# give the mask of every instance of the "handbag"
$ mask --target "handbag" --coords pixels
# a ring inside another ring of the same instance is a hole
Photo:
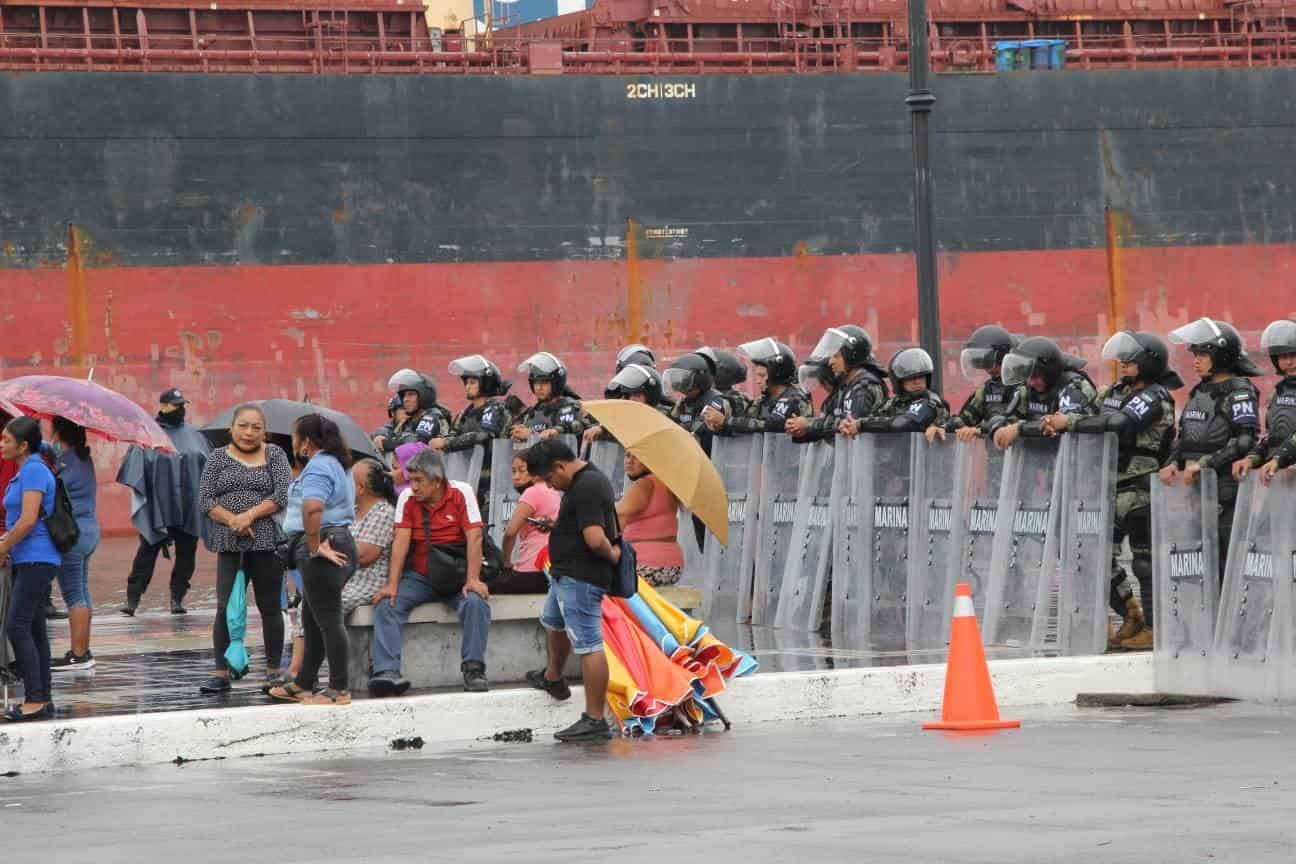
[[[622,598],[631,598],[637,594],[637,557],[634,547],[623,538],[617,538],[616,544],[621,550],[620,558],[613,574],[611,585],[608,592],[610,596]]]
[[[43,518],[44,524],[56,549],[63,554],[70,552],[80,539],[80,530],[73,512],[69,496],[62,480],[55,476],[55,489],[53,506],[50,513]]]

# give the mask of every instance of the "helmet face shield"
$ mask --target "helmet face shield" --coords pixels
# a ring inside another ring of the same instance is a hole
[[[922,375],[931,375],[934,371],[934,365],[931,357],[925,350],[918,348],[911,348],[900,351],[891,361],[891,374],[898,380],[902,381],[906,379]]]
[[[641,392],[646,389],[652,379],[647,369],[639,364],[632,364],[625,367],[613,377],[607,388],[610,392],[614,390],[623,394],[627,394]]]
[[[404,368],[393,374],[389,379],[388,384],[388,388],[391,392],[398,393],[404,390],[413,389],[422,384],[424,379],[423,375],[412,369]]]
[[[1263,332],[1261,339],[1261,348],[1272,356],[1277,356],[1296,353],[1296,322],[1284,319],[1270,323]]]
[[[1172,342],[1189,346],[1222,346],[1224,337],[1222,329],[1212,319],[1203,317],[1170,332],[1169,337]]]
[[[826,361],[839,352],[849,339],[848,335],[837,328],[829,328],[823,335],[811,353],[809,359],[815,361]]]
[[[451,375],[462,378],[479,378],[491,370],[490,364],[483,355],[477,354],[456,359],[449,364],[448,370]]]
[[[738,357],[745,357],[753,363],[765,363],[777,357],[779,353],[778,344],[772,337],[761,339],[745,343],[737,347]]]
[[[1114,361],[1122,363],[1136,363],[1144,356],[1145,350],[1131,332],[1121,331],[1110,337],[1104,345],[1101,356],[1105,360]]]
[[[1036,358],[1010,353],[1005,356],[1002,366],[1002,377],[1003,383],[1009,386],[1018,386],[1028,383],[1035,371]]]
[[[804,363],[798,367],[797,373],[798,383],[807,390],[815,387],[826,388],[831,375],[825,366],[819,363]]]
[[[518,367],[518,372],[528,374],[529,378],[543,379],[553,377],[566,371],[561,362],[553,354],[546,352],[538,352],[525,360]]]
[[[696,371],[682,368],[669,368],[662,375],[663,382],[668,389],[682,396],[686,396],[691,391],[700,389],[700,376]]]
[[[962,350],[960,357],[960,367],[963,375],[968,378],[975,378],[978,372],[990,372],[994,368],[998,352],[995,348],[981,347],[970,347]]]

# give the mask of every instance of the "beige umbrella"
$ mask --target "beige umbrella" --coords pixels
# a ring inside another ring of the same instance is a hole
[[[723,544],[728,541],[728,496],[721,477],[694,436],[653,407],[628,400],[600,400],[582,403],[583,408],[670,489],[684,506],[703,522]]]

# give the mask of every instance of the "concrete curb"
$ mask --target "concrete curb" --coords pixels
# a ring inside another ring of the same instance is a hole
[[[391,700],[365,700],[347,707],[267,706],[119,716],[0,727],[0,772],[38,773],[221,758],[386,749],[401,739],[421,738],[425,747],[444,748],[524,727],[544,736],[574,720],[582,700],[578,687],[571,702],[559,704],[538,691],[514,689],[481,694],[450,693]],[[736,682],[722,700],[727,714],[736,725],[782,720],[877,715],[938,710],[943,693],[944,665],[933,664],[825,671],[761,674]],[[990,668],[1000,708],[1069,703],[1081,692],[1154,693],[1151,653],[1077,658],[1051,658],[991,661]]]

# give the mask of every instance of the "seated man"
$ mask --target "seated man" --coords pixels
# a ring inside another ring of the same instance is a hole
[[[466,483],[446,480],[442,457],[432,449],[418,453],[405,467],[409,487],[397,500],[388,582],[374,597],[375,604],[372,647],[373,676],[368,685],[372,697],[401,696],[410,686],[401,676],[402,629],[414,607],[431,602],[443,602],[456,612],[463,628],[461,655],[465,691],[482,692],[489,690],[484,660],[490,623],[489,590],[481,578],[482,557],[482,521],[474,489]]]

